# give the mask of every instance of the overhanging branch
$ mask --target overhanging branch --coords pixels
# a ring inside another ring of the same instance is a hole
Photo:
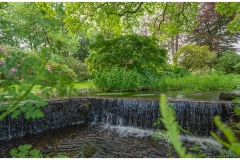
[[[140,9],[144,2],[140,2],[136,9],[132,11],[125,11],[122,13],[118,14],[119,16],[123,16],[128,13],[132,13],[131,14],[135,13]]]

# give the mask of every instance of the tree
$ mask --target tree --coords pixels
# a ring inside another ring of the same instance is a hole
[[[4,7],[2,12],[6,14],[1,16],[0,27],[1,27],[0,34],[1,39],[0,43],[8,44],[13,46],[17,46],[23,48],[27,50],[38,51],[44,50],[51,54],[52,53],[57,53],[66,56],[77,49],[77,38],[74,34],[69,33],[62,20],[65,18],[65,13],[63,4],[59,3],[46,3],[42,2],[36,3],[23,2],[21,3],[7,3],[6,7]]]
[[[159,46],[158,45],[156,40],[146,36],[132,35],[126,36],[120,36],[116,38],[112,39],[106,39],[102,36],[98,36],[95,42],[90,45],[91,50],[90,55],[86,60],[88,64],[91,72],[95,70],[100,71],[115,66],[119,68],[125,68],[126,70],[130,70],[134,68],[137,69],[138,73],[142,73],[145,70],[151,70],[156,73],[156,69],[160,67],[165,64],[167,51]]]
[[[233,73],[240,74],[240,55],[236,54],[237,53],[229,52],[229,51],[227,52],[222,55],[217,59],[216,64],[214,67],[216,69],[224,72],[228,74]]]
[[[173,60],[175,64],[182,66],[191,71],[199,71],[203,70],[207,68],[212,68],[213,62],[216,56],[215,54],[210,51],[209,52],[208,46],[200,46],[193,44],[188,44],[190,45],[186,45],[179,48],[178,52],[174,55]]]
[[[198,10],[198,3],[192,3],[186,2],[182,3],[178,3],[166,2],[168,3],[160,2],[153,2],[149,3],[141,2],[115,2],[87,3],[78,2],[74,3],[66,3],[66,18],[64,21],[69,29],[73,32],[77,32],[79,31],[85,33],[93,31],[95,32],[104,33],[105,38],[113,38],[123,34],[131,34],[135,32],[135,30],[141,27],[141,18],[147,13],[151,18],[153,22],[149,24],[149,28],[152,34],[162,39],[167,39],[172,36],[182,32],[187,32],[191,31],[197,22],[195,15]]]
[[[236,43],[240,37],[240,34],[238,33],[233,34],[226,30],[228,23],[234,19],[234,16],[229,16],[229,17],[220,14],[215,10],[216,2],[202,2],[199,4],[200,8],[197,17],[199,23],[198,25],[188,37],[186,42],[194,43],[198,45],[203,46],[204,45],[209,46],[210,51],[211,51],[218,54],[225,52],[227,50],[231,50],[235,51],[236,50],[233,45],[233,43]]]
[[[239,32],[240,30],[240,22],[239,24],[240,18],[240,2],[218,2],[217,7],[216,5],[216,10],[223,15],[229,16],[233,16],[234,14],[234,19],[230,22],[227,28],[227,29],[233,33]]]
[[[88,38],[82,34],[79,34],[78,50],[71,55],[78,60],[81,60],[79,61],[84,62],[85,58],[87,58],[89,55],[89,49],[88,47],[91,41],[91,40],[92,39]]]

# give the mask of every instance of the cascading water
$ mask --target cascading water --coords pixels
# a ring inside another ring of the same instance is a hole
[[[88,103],[87,99],[83,98],[78,98],[80,99],[71,99],[63,100],[49,101],[49,104],[46,106],[41,108],[45,116],[43,118],[26,120],[24,117],[24,115],[20,115],[19,117],[15,119],[11,119],[9,115],[1,121],[0,122],[0,140],[5,140],[24,136],[26,134],[33,134],[41,132],[48,130],[56,129],[62,127],[83,121],[85,121],[88,110],[88,107],[86,106]]]
[[[85,122],[96,122],[107,123],[113,125],[136,127],[144,129],[163,129],[162,125],[155,127],[153,126],[154,122],[159,118],[159,101],[157,100],[129,99],[117,98],[77,98],[73,99],[69,99],[56,101],[50,101],[48,105],[42,109],[45,115],[43,118],[31,120],[25,120],[23,114],[16,119],[12,119],[8,116],[0,122],[0,140],[4,140],[22,136],[30,132],[30,134],[58,128],[84,121]],[[213,123],[213,118],[215,115],[219,115],[223,122],[227,123],[231,115],[231,102],[210,102],[198,101],[200,102],[192,101],[169,101],[169,106],[172,106],[175,110],[178,123],[185,129],[197,136],[208,136],[211,131],[217,131],[217,129]]]
[[[154,127],[153,124],[159,117],[159,100],[111,98],[76,98],[57,101],[50,101],[48,106],[41,108],[45,114],[45,117],[33,120],[25,120],[23,115],[13,120],[9,116],[0,122],[0,140],[8,140],[6,141],[0,141],[0,157],[9,157],[9,152],[11,148],[16,147],[21,144],[30,143],[45,154],[55,155],[59,153],[73,157],[87,157],[83,154],[85,147],[96,147],[96,152],[90,157],[135,157],[149,157],[167,157],[168,147],[165,140],[161,140],[156,142],[152,140],[151,136],[156,129],[163,129],[161,125]],[[208,138],[210,130],[215,132],[218,130],[214,125],[212,120],[215,115],[219,115],[223,122],[227,123],[231,115],[233,105],[229,102],[179,101],[169,101],[168,103],[176,112],[177,121],[184,129],[189,131],[196,136],[190,137],[182,135],[181,138],[188,149],[197,141],[210,157],[216,155],[216,151],[211,151],[207,146],[208,142],[214,146],[220,145]],[[178,155],[172,150],[175,158]],[[16,138],[9,141],[7,141],[12,138]],[[80,125],[72,125],[78,123]],[[32,133],[40,133],[35,135]],[[23,137],[18,139],[16,137]]]
[[[90,111],[91,111],[89,115],[90,121],[94,121],[111,124],[112,125],[118,125],[136,127],[147,129],[145,128],[161,129],[164,127],[160,125],[156,127],[153,126],[154,122],[158,119],[159,113],[159,102],[155,100],[128,99],[124,99],[118,98],[119,99],[111,98],[102,98],[100,99],[89,99],[90,103]],[[199,136],[209,136],[211,131],[217,131],[217,129],[213,122],[213,118],[215,115],[219,115],[224,123],[228,123],[232,111],[231,107],[231,103],[223,102],[208,102],[180,101],[169,101],[169,105],[176,111],[176,115],[178,123],[182,126],[182,128],[190,132],[194,135]]]

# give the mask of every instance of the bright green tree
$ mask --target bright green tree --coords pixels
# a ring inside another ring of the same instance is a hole
[[[49,53],[49,54],[53,53],[60,54],[64,56],[69,56],[73,52],[77,50],[77,46],[78,42],[77,36],[70,33],[66,27],[63,22],[65,15],[64,7],[62,3],[57,3],[35,2],[37,3],[29,2],[8,2],[2,10],[3,15],[1,15],[0,26],[1,27],[0,34],[1,39],[0,43],[8,44],[12,46],[15,46],[23,48],[27,50],[36,51],[45,51]]]
[[[149,28],[152,34],[162,39],[170,38],[174,35],[185,32],[191,31],[197,23],[196,15],[198,11],[198,3],[194,3],[186,2],[183,3],[167,2],[103,2],[95,3],[97,2],[79,2],[71,3],[66,3],[66,17],[64,21],[69,29],[73,32],[78,32],[80,31],[84,33],[94,32],[103,33],[106,38],[111,38],[116,37],[123,34],[132,34],[137,28],[141,27],[141,22],[140,18],[146,14],[154,19],[153,23],[149,23]]]
[[[228,25],[227,29],[233,33],[239,32],[240,30],[240,2],[218,2],[216,8],[216,10],[220,13],[224,15],[229,16],[235,15],[235,17]]]
[[[120,36],[116,38],[112,39],[106,39],[102,36],[98,36],[95,42],[90,45],[91,52],[89,57],[86,60],[89,66],[90,72],[98,71],[102,71],[102,70],[110,68],[114,66],[121,68],[125,68],[126,70],[137,69],[138,73],[142,73],[145,70],[150,70],[156,73],[156,70],[165,64],[167,51],[158,45],[157,40],[146,36],[132,35],[127,36]]]
[[[208,46],[200,46],[193,44],[189,44],[179,48],[178,52],[173,56],[173,62],[178,65],[182,66],[191,71],[202,71],[205,69],[207,69],[212,68],[213,62],[216,56],[215,54],[210,51],[209,52]]]

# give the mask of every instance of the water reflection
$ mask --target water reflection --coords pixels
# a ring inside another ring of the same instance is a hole
[[[155,99],[159,99],[159,98],[161,94],[165,94],[169,100],[176,99],[194,100],[213,101],[219,101],[219,96],[221,92],[225,92],[223,91],[218,91],[200,92],[192,93],[180,91],[141,91],[137,92],[126,92],[108,93],[90,92],[79,93],[79,96],[83,96],[100,97],[118,97],[137,98],[135,97],[144,98]],[[230,92],[237,93],[239,93],[240,91],[238,90],[234,90]]]

